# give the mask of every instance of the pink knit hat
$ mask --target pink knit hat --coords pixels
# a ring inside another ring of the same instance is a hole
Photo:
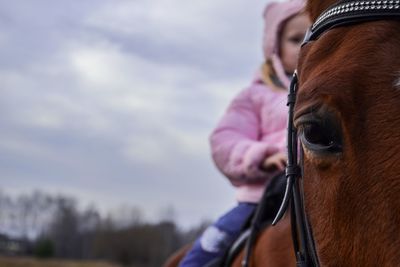
[[[279,79],[285,87],[288,87],[290,82],[286,74],[281,61],[278,54],[279,36],[280,31],[283,25],[282,24],[286,20],[300,12],[304,7],[304,1],[300,0],[287,0],[280,2],[272,2],[267,5],[263,13],[264,20],[265,22],[264,27],[263,50],[265,58],[271,60],[274,69]]]

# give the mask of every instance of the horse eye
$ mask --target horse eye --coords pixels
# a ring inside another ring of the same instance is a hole
[[[330,153],[341,152],[342,146],[340,135],[336,132],[339,131],[333,127],[328,123],[309,122],[311,123],[304,123],[299,126],[300,138],[305,147],[310,150],[316,152],[325,152]]]
[[[333,144],[333,140],[331,138],[319,125],[312,123],[313,124],[304,125],[303,129],[302,127],[304,139],[308,142],[312,144],[323,146],[329,146]]]

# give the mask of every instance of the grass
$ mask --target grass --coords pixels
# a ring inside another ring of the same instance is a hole
[[[0,256],[0,267],[121,267],[118,265],[100,261],[80,261],[58,260],[41,260],[29,258],[10,257],[6,257]]]

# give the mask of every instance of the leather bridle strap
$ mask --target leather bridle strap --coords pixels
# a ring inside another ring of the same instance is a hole
[[[305,210],[304,205],[302,178],[301,170],[299,166],[298,157],[297,131],[294,126],[293,122],[294,112],[298,82],[297,72],[295,71],[289,90],[288,101],[289,110],[288,129],[288,159],[286,171],[287,184],[285,194],[280,208],[273,223],[274,226],[284,215],[290,203],[291,203],[292,238],[298,267],[316,267],[320,265],[314,243],[311,226],[309,224]],[[325,32],[333,28],[351,25],[369,21],[386,20],[400,20],[400,0],[381,0],[365,1],[343,0],[324,11],[308,31],[303,42],[302,46],[316,40]]]
[[[288,154],[288,158],[286,170],[287,185],[283,201],[276,217],[272,224],[274,225],[281,219],[290,203],[291,207],[291,223],[293,244],[296,258],[297,266],[300,267],[319,266],[311,231],[304,208],[304,205],[302,187],[301,170],[298,164],[298,154],[297,131],[293,126],[294,107],[296,100],[296,94],[298,82],[297,77],[297,72],[295,72],[290,85],[287,105],[289,106],[288,132],[287,142]]]

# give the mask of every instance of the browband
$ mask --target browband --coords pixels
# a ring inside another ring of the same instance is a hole
[[[374,21],[382,19],[400,19],[400,0],[381,0],[363,1],[345,0],[333,5],[321,14],[316,21],[306,33],[302,46],[311,41],[318,39],[320,35],[326,31],[336,27],[368,21]]]

